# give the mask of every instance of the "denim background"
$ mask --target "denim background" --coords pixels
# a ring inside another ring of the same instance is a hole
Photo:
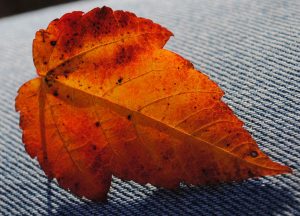
[[[124,1],[81,1],[6,18],[0,19],[0,170],[0,215],[131,215],[135,214],[152,215],[296,215],[300,215],[300,176],[299,172],[300,158],[300,31],[300,1],[258,0],[200,0],[196,1],[186,0],[154,1],[126,0]],[[234,183],[211,187],[191,187],[183,186],[176,193],[150,186],[142,186],[132,182],[124,182],[114,177],[107,204],[93,203],[79,199],[59,188],[55,182],[49,182],[35,160],[29,158],[21,141],[21,132],[18,125],[19,114],[14,111],[14,100],[17,90],[22,83],[36,76],[31,53],[32,40],[36,30],[46,27],[50,21],[68,11],[77,10],[87,11],[93,8],[104,4],[113,8],[133,11],[139,16],[147,17],[169,28],[175,35],[165,47],[176,52],[193,62],[196,68],[207,74],[222,87],[226,94],[223,99],[245,123],[245,127],[251,132],[261,148],[276,161],[289,165],[295,170],[293,174],[250,180],[240,183]]]

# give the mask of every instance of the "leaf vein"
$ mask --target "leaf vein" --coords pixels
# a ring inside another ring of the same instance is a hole
[[[184,94],[193,93],[198,93],[196,92],[205,94],[208,93],[206,94],[213,93],[219,93],[216,91],[204,91],[200,90],[198,91],[191,91],[181,92],[174,94],[166,96],[163,97],[155,100],[139,108],[138,111],[142,111],[145,108],[149,106],[164,100],[180,95]]]

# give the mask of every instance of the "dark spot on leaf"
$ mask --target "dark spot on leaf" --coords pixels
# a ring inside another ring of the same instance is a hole
[[[56,45],[56,41],[50,41],[51,46],[55,46]]]
[[[67,98],[70,98],[70,95],[66,95]]]
[[[53,95],[56,97],[59,95],[57,90],[54,90]]]
[[[98,120],[96,123],[95,121],[95,126],[98,127],[100,126],[100,122]]]
[[[46,83],[49,88],[52,87],[52,86],[55,81],[53,78],[53,74],[52,76],[50,72],[49,71],[49,75],[47,75],[44,79]]]
[[[132,118],[133,117],[129,114],[127,117],[128,120],[130,121]]]
[[[67,78],[68,78],[68,75],[69,71],[65,70],[63,73],[64,77]]]
[[[251,151],[250,154],[250,156],[254,158],[258,156],[258,153],[255,151]]]
[[[123,80],[123,77],[120,77],[117,81],[118,84],[121,84]]]

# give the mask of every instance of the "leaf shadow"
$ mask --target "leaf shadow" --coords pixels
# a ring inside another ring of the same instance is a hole
[[[215,186],[195,187],[185,186],[181,186],[178,190],[172,191],[164,189],[160,189],[150,186],[143,186],[130,182],[124,182],[118,181],[116,190],[113,183],[113,188],[109,195],[108,203],[95,203],[87,201],[83,201],[75,203],[68,203],[59,206],[51,215],[70,215],[70,209],[78,209],[78,215],[171,215],[281,215],[294,209],[300,204],[295,198],[293,193],[289,187],[284,188],[269,182],[265,184],[258,180],[244,181],[246,182],[226,184]],[[77,215],[74,211],[71,215]]]

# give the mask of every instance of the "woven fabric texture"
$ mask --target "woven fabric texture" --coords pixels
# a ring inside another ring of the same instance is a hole
[[[184,0],[153,1],[126,0],[122,1],[82,1],[48,8],[11,17],[0,19],[0,177],[0,215],[172,215],[300,215],[300,85],[300,1],[260,0]],[[140,16],[149,18],[171,30],[175,35],[165,47],[178,53],[192,62],[196,68],[208,75],[227,93],[223,99],[245,123],[245,127],[249,130],[260,146],[272,159],[293,167],[294,174],[269,177],[216,186],[193,187],[183,186],[176,192],[156,188],[150,185],[142,186],[132,182],[124,182],[114,177],[107,203],[94,203],[74,197],[69,193],[59,188],[54,181],[48,181],[36,160],[31,159],[25,151],[21,139],[21,132],[18,125],[19,117],[14,108],[14,100],[18,89],[22,83],[36,76],[31,53],[32,40],[37,30],[46,27],[51,20],[73,10],[87,11],[97,6],[105,5],[118,9],[129,10]]]

